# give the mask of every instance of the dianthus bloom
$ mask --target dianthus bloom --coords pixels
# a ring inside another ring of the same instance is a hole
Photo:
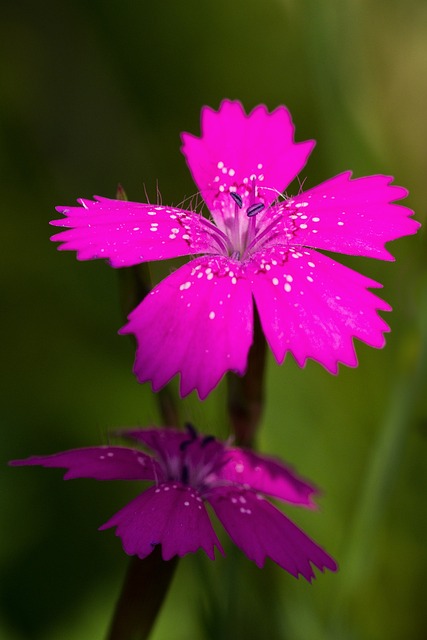
[[[413,211],[391,203],[408,195],[405,189],[391,185],[392,177],[377,175],[352,180],[348,171],[292,198],[279,196],[305,165],[315,141],[294,142],[294,129],[289,112],[282,106],[270,113],[262,104],[246,115],[240,102],[224,100],[217,113],[206,106],[202,112],[202,137],[183,134],[183,151],[192,174],[211,215],[210,221],[195,211],[95,197],[95,201],[79,200],[81,206],[56,208],[67,217],[51,224],[71,228],[52,237],[63,244],[58,248],[77,251],[79,259],[107,258],[113,267],[126,267],[146,261],[199,255],[161,281],[129,316],[129,321],[120,333],[134,333],[138,344],[134,370],[139,382],[150,381],[155,392],[180,372],[182,396],[194,390],[204,399],[229,369],[243,375],[253,337],[253,297],[267,341],[279,364],[289,350],[301,367],[311,357],[333,373],[337,373],[338,363],[357,366],[353,337],[380,349],[384,344],[384,333],[390,329],[376,311],[390,311],[389,305],[366,289],[382,286],[333,260],[317,249],[389,260],[393,259],[384,243],[415,232],[420,225],[409,217]]]
[[[144,558],[150,554],[156,545],[161,545],[164,560],[203,549],[210,558],[214,560],[215,546],[223,553],[222,547],[214,530],[204,503],[209,503],[234,543],[261,568],[268,557],[296,577],[300,574],[309,581],[314,577],[312,566],[333,571],[337,568],[333,559],[307,536],[280,511],[264,498],[264,493],[286,502],[312,508],[314,488],[277,460],[237,448],[230,447],[211,436],[202,437],[189,425],[186,432],[173,429],[137,429],[124,431],[124,435],[137,441],[153,451],[152,456],[138,449],[115,446],[93,447],[73,450],[48,456],[37,456],[11,462],[15,466],[40,465],[46,467],[59,467],[68,469],[65,478],[93,478],[99,480],[126,480],[153,481],[153,485],[145,490],[99,529],[116,528],[116,533],[121,539],[126,553]]]

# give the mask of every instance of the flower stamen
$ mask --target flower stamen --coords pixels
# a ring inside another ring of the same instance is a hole
[[[246,211],[247,216],[250,217],[256,216],[257,214],[265,208],[265,206],[263,203],[259,202],[260,203],[255,203],[249,206],[247,210]]]
[[[187,465],[185,464],[183,464],[181,472],[181,479],[180,477],[181,482],[185,485],[188,485],[189,483],[189,469]]]
[[[215,441],[215,437],[212,435],[208,435],[203,438],[201,442],[201,448],[205,448],[209,443]]]
[[[243,202],[241,197],[238,193],[234,192],[230,192],[230,195],[240,210],[242,208],[243,204]]]

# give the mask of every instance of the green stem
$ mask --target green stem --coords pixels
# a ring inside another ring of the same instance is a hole
[[[177,565],[178,560],[176,556],[167,562],[162,559],[160,547],[156,547],[152,553],[143,560],[136,557],[131,558],[121,592],[106,640],[144,640],[148,638],[164,600]]]
[[[132,557],[129,562],[128,568],[106,640],[144,640],[148,638],[166,596],[178,562],[177,556],[167,562],[162,559],[160,547],[156,547],[151,554],[142,560],[137,557]],[[142,264],[126,269],[119,270],[121,302],[123,312],[127,316],[129,312],[139,304],[152,288],[151,278],[148,265]],[[166,387],[156,395],[163,424],[167,426],[179,426],[179,413],[171,391]],[[119,186],[117,193],[118,199],[127,200],[124,190]]]
[[[241,377],[231,372],[228,375],[228,410],[232,427],[235,434],[236,444],[250,448],[254,446],[256,433],[262,414],[264,403],[264,380],[266,353],[266,343],[257,312],[255,308],[254,319],[254,340],[249,352],[247,369],[245,374]]]

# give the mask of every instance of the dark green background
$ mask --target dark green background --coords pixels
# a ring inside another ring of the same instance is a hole
[[[427,196],[427,6],[423,0],[288,0],[92,1],[26,2],[7,2],[1,17],[0,173],[3,239],[2,260],[3,379],[0,514],[0,638],[8,640],[95,640],[103,637],[127,562],[119,541],[109,532],[96,531],[138,488],[127,484],[84,481],[62,483],[60,471],[6,468],[7,459],[107,442],[109,428],[158,423],[158,413],[149,388],[137,384],[132,374],[133,347],[129,339],[115,335],[122,322],[116,272],[101,262],[78,263],[72,253],[58,254],[48,238],[55,204],[71,204],[78,196],[113,196],[120,181],[131,199],[144,200],[144,184],[154,200],[157,180],[164,203],[178,203],[196,190],[179,151],[181,130],[199,133],[199,112],[204,103],[217,108],[223,96],[241,100],[248,110],[262,102],[270,108],[286,103],[295,119],[297,140],[316,138],[317,146],[301,176],[306,188],[350,168],[358,175],[389,173],[411,191],[407,202],[424,221]],[[394,306],[386,348],[378,352],[358,343],[359,369],[344,369],[334,378],[313,361],[300,371],[289,357],[283,367],[268,362],[268,401],[259,441],[262,451],[279,453],[325,490],[318,513],[287,512],[338,559],[341,572],[322,576],[310,587],[270,565],[262,572],[236,553],[215,562],[187,556],[181,563],[153,639],[282,638],[293,640],[420,640],[426,638],[427,428],[425,369],[427,293],[426,242],[423,232],[392,244],[396,264],[363,259],[342,260],[385,285],[383,296]],[[227,437],[224,384],[201,406],[194,397],[183,402],[182,414],[206,431]],[[156,266],[157,278],[171,269],[169,264]]]

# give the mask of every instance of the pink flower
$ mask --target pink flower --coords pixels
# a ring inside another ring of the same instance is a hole
[[[218,112],[206,107],[202,110],[202,137],[183,134],[183,153],[211,215],[210,221],[195,211],[95,197],[95,201],[79,200],[80,207],[57,207],[66,217],[51,224],[71,228],[52,237],[63,244],[58,248],[77,251],[79,259],[107,258],[113,267],[125,267],[148,261],[189,255],[194,258],[162,280],[129,316],[129,322],[120,332],[135,334],[138,344],[134,370],[139,382],[150,381],[155,392],[180,372],[183,397],[195,389],[204,399],[229,369],[244,375],[253,335],[253,298],[256,304],[265,336],[278,363],[282,363],[288,350],[301,367],[312,357],[334,374],[340,361],[348,366],[357,366],[353,337],[379,349],[385,344],[384,333],[390,329],[376,310],[389,311],[390,306],[367,289],[382,285],[340,264],[317,250],[393,260],[384,243],[415,232],[420,224],[409,218],[413,211],[391,203],[408,195],[405,189],[390,184],[393,178],[377,175],[352,180],[350,172],[343,173],[295,197],[279,196],[305,165],[315,141],[293,142],[294,126],[285,106],[270,112],[261,104],[247,116],[239,102],[223,101]]]
[[[261,568],[268,557],[296,577],[300,574],[309,581],[315,576],[311,564],[322,570],[327,569],[335,571],[337,567],[333,559],[307,536],[280,511],[264,498],[263,494],[306,507],[313,507],[311,497],[315,492],[314,488],[277,460],[237,448],[230,447],[211,436],[199,436],[192,426],[188,426],[187,432],[171,429],[137,429],[125,431],[124,435],[141,443],[154,452],[151,456],[138,449],[115,446],[93,447],[68,451],[48,456],[37,456],[11,462],[12,466],[29,466],[60,467],[68,469],[64,479],[81,478],[93,478],[99,480],[129,480],[152,481],[153,485],[145,490],[99,529],[115,528],[126,553],[144,558],[150,554],[155,546],[161,544],[163,560],[195,552],[200,548],[213,560],[215,546],[224,553],[203,502],[208,502],[233,541],[250,558]]]

